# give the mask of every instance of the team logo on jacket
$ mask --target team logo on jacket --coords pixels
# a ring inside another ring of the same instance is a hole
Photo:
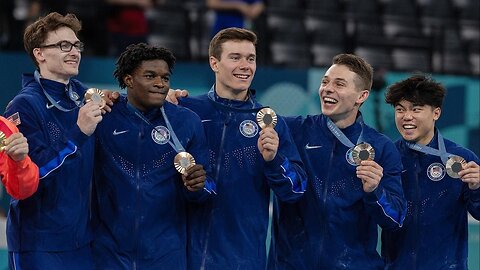
[[[427,169],[427,174],[431,181],[439,181],[443,179],[445,175],[446,171],[444,165],[440,163],[432,163]]]
[[[239,129],[242,135],[248,138],[251,138],[257,135],[258,133],[259,128],[256,122],[255,122],[251,120],[245,120],[243,121],[242,121],[239,127]]]
[[[170,139],[170,134],[169,129],[163,126],[158,126],[153,129],[151,133],[152,138],[157,144],[161,144],[162,145],[168,143],[168,142]]]

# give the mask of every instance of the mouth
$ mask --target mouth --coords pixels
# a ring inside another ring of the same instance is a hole
[[[406,124],[402,125],[402,128],[406,130],[412,130],[417,128],[417,126],[412,124]]]
[[[324,104],[337,104],[338,102],[339,101],[335,99],[330,97],[323,97],[323,99],[322,99]]]
[[[239,79],[245,80],[249,79],[251,75],[243,74],[234,74],[235,77]]]

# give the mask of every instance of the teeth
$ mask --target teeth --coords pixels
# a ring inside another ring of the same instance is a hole
[[[412,125],[403,125],[403,128],[406,129],[413,129],[417,127],[413,125]]]
[[[326,97],[324,98],[324,102],[335,103],[339,102],[338,101],[332,98]]]
[[[250,76],[248,75],[235,75],[235,77],[242,79],[246,79]]]

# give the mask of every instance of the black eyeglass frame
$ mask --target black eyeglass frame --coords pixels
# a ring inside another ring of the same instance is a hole
[[[66,52],[70,52],[73,48],[74,46],[79,52],[83,52],[84,50],[84,43],[80,41],[78,41],[74,43],[64,40],[63,40],[54,44],[50,44],[39,46],[39,48],[59,48],[61,51]]]

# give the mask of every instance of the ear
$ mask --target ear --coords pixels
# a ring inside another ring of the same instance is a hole
[[[36,59],[38,63],[46,61],[45,60],[45,56],[44,58],[43,53],[41,49],[39,48],[34,48],[33,50],[33,54]]]
[[[125,76],[123,80],[126,85],[128,88],[132,88],[133,86],[133,77],[129,74]]]
[[[364,90],[363,90],[359,93],[359,97],[357,99],[356,103],[359,104],[363,104],[367,99],[369,95],[370,91],[366,89]]]
[[[440,107],[436,107],[433,111],[433,118],[435,121],[439,119],[441,114],[441,109]]]
[[[219,61],[214,56],[210,56],[209,59],[210,66],[212,70],[216,73],[218,72],[218,63]]]

